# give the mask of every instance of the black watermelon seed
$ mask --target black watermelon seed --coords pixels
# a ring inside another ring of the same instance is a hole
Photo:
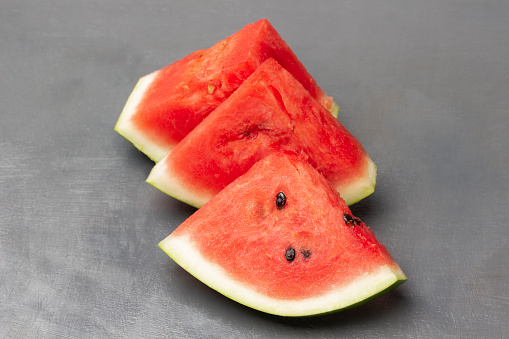
[[[276,205],[278,210],[282,210],[285,206],[286,204],[286,197],[284,193],[283,192],[279,192],[276,197]]]
[[[309,250],[301,250],[301,254],[303,255],[304,259],[308,259],[311,255],[311,251]]]
[[[357,225],[360,225],[362,222],[360,218],[354,217],[354,220]]]
[[[285,258],[288,262],[292,262],[295,258],[295,250],[291,247],[290,247],[286,250],[285,257]]]
[[[344,219],[345,223],[349,224],[348,225],[352,227],[355,226],[354,220],[350,214],[346,213],[344,215]]]

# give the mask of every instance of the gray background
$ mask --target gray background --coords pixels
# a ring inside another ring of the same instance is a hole
[[[509,1],[502,1],[171,1],[0,1],[0,338],[72,338],[139,337],[254,338],[283,337],[304,338],[361,337],[450,338],[500,338],[509,336],[509,212]],[[409,281],[396,290],[361,307],[336,314],[306,319],[285,319],[264,314],[239,305],[208,288],[180,269],[156,245],[195,210],[165,195],[144,182],[153,164],[112,129],[137,79],[200,48],[206,48],[251,22],[267,16],[321,85],[341,106],[339,120],[361,141],[378,166],[378,187],[372,196],[353,206],[354,213],[369,224],[409,276]]]

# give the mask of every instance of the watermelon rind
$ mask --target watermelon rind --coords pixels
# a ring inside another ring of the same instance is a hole
[[[146,137],[144,133],[140,132],[132,122],[131,119],[137,111],[137,107],[143,98],[147,90],[159,71],[155,71],[139,79],[128,99],[116,123],[114,130],[128,140],[139,150],[147,155],[152,160],[157,163],[165,157],[175,146],[168,148],[168,146],[159,146],[153,141]],[[329,111],[336,119],[339,111],[339,106],[334,102],[333,102]]]
[[[146,181],[147,182],[162,192],[171,196],[194,207],[200,208],[214,196],[205,192],[201,192],[191,190],[188,185],[180,181],[180,176],[173,172],[172,168],[166,165],[166,161],[161,161],[151,171]],[[348,186],[334,187],[340,193],[341,197],[349,206],[359,201],[373,193],[376,185],[377,167],[373,161],[368,156],[364,171],[366,174],[359,177],[357,181],[349,183]],[[171,152],[167,155],[170,156]]]
[[[365,171],[366,175],[362,176],[356,181],[351,183],[347,186],[338,187],[334,187],[336,191],[340,192],[341,198],[350,206],[370,195],[374,192],[376,184],[377,172],[377,167],[370,157],[366,157],[367,161],[365,167]]]
[[[397,264],[381,266],[370,272],[366,272],[345,286],[338,287],[319,296],[296,300],[285,300],[273,298],[262,294],[252,289],[248,284],[240,282],[234,279],[220,266],[207,260],[200,252],[187,235],[177,236],[171,235],[159,243],[159,247],[166,253],[179,265],[200,281],[222,294],[239,303],[266,313],[288,317],[296,317],[313,316],[335,312],[357,306],[391,290],[408,279]]]
[[[199,208],[212,198],[212,196],[204,192],[199,192],[191,191],[186,184],[181,182],[180,176],[174,174],[170,167],[166,166],[166,162],[162,161],[156,166],[154,166],[146,180],[146,182],[153,186],[162,192],[171,196],[194,207]],[[170,156],[171,152],[166,155]]]
[[[152,160],[156,162],[160,161],[169,151],[167,146],[159,146],[153,141],[146,137],[144,133],[140,132],[132,122],[131,118],[137,113],[137,108],[154,79],[157,77],[159,71],[155,71],[139,79],[128,99],[115,126],[114,130],[132,143],[135,147],[147,155]]]
[[[130,142],[139,150],[147,155],[152,160],[157,163],[167,155],[176,145],[171,146],[167,145],[163,146],[159,146],[156,142],[147,137],[146,133],[139,130],[132,122],[132,118],[137,112],[138,114],[137,108],[151,84],[157,76],[160,71],[155,71],[140,78],[134,88],[127,100],[116,124],[114,130]],[[328,111],[336,118],[338,117],[339,107],[334,101]]]

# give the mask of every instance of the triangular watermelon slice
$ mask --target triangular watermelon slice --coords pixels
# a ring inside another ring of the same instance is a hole
[[[159,245],[173,260],[194,276],[215,290],[240,303],[261,311],[281,316],[306,316],[331,312],[361,304],[399,285],[407,279],[404,274],[383,245],[378,242],[370,229],[361,221],[353,216],[349,208],[324,178],[313,168],[295,155],[280,153],[273,153],[256,164],[245,174],[228,186],[183,223]]]
[[[162,160],[154,167],[146,181],[162,191],[196,207],[201,206],[235,179],[247,171],[254,163],[275,150],[286,150],[301,154],[323,175],[328,179],[349,205],[354,203],[375,191],[376,167],[358,140],[353,136],[321,105],[304,88],[296,79],[273,59],[268,59],[224,102],[184,139]]]
[[[128,100],[115,127],[116,131],[130,141],[148,156],[156,162],[163,158],[175,145],[201,122],[205,117],[234,92],[247,77],[267,58],[272,57],[282,64],[319,102],[336,116],[338,108],[319,86],[290,48],[266,18],[246,26],[235,34],[205,50],[199,50],[168,66],[143,77],[138,82]]]

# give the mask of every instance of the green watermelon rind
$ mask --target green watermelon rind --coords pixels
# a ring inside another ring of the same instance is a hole
[[[137,107],[142,100],[147,90],[160,71],[156,71],[140,78],[134,88],[125,104],[123,109],[115,126],[114,130],[134,145],[137,149],[146,154],[149,158],[155,162],[160,161],[169,151],[167,146],[163,147],[159,146],[147,137],[140,131],[136,127],[132,122],[131,119],[137,112]]]
[[[333,185],[334,189],[339,192],[342,199],[350,206],[365,198],[375,192],[377,173],[377,166],[368,155],[366,158],[365,172],[364,170],[365,175],[358,178],[355,182],[351,183],[347,186],[337,186]]]
[[[336,118],[338,118],[339,110],[340,109],[339,105],[335,102],[333,101],[331,106],[330,109],[328,109],[331,114]]]
[[[199,208],[214,196],[207,193],[194,191],[188,188],[185,183],[179,180],[179,175],[173,172],[172,168],[167,167],[165,161],[160,161],[151,171],[146,181],[148,183],[162,192],[190,205],[194,207]],[[360,176],[357,181],[351,183],[347,186],[335,186],[334,188],[339,192],[341,197],[349,206],[359,201],[373,193],[376,185],[377,167],[373,161],[367,156],[367,161],[363,172],[365,175]],[[171,156],[170,152],[167,157]]]
[[[388,292],[408,279],[397,264],[380,266],[378,269],[360,276],[346,286],[320,296],[299,300],[283,300],[271,298],[253,290],[248,284],[240,282],[229,277],[228,273],[217,264],[209,262],[201,255],[188,236],[175,236],[171,235],[159,243],[159,247],[179,265],[203,283],[229,298],[241,304],[266,313],[287,317],[301,317],[314,316],[332,313],[358,306]]]

